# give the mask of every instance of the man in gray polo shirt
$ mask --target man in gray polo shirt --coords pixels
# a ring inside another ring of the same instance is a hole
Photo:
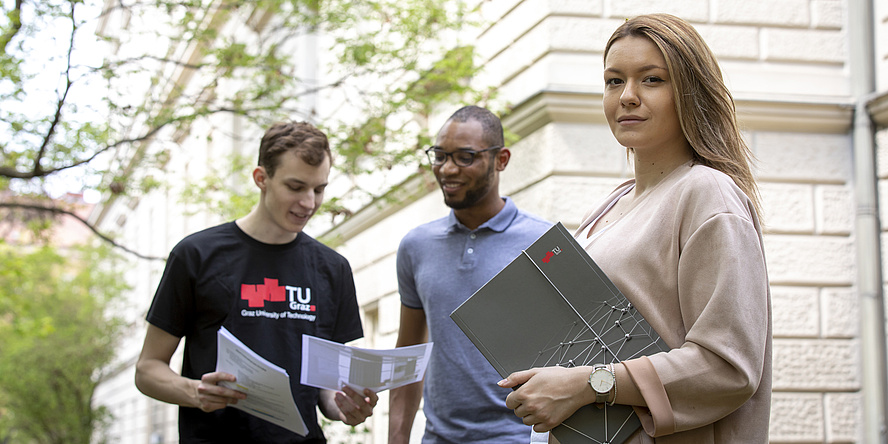
[[[435,343],[424,381],[390,391],[389,444],[407,443],[420,400],[424,397],[425,431],[422,443],[528,443],[531,430],[505,406],[505,398],[511,391],[497,386],[500,376],[449,317],[450,313],[553,225],[517,208],[512,200],[499,194],[499,173],[506,168],[512,154],[503,145],[503,131],[499,118],[485,108],[466,106],[455,112],[439,131],[435,144],[426,151],[447,205],[452,209],[448,216],[416,227],[401,240],[397,255],[397,272],[402,305],[397,347],[430,341]]]

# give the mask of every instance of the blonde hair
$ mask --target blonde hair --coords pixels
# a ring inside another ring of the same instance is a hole
[[[693,27],[684,20],[669,14],[648,14],[629,19],[616,29],[608,41],[604,53],[605,61],[612,44],[620,38],[631,36],[648,38],[659,48],[665,58],[674,93],[676,110],[683,133],[692,148],[695,162],[718,170],[728,175],[751,200],[757,212],[761,218],[761,205],[759,191],[750,167],[755,157],[740,133],[736,118],[734,101],[724,82],[717,60],[709,47]]]

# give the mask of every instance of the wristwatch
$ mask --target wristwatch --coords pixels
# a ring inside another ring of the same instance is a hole
[[[589,383],[596,395],[595,403],[605,403],[609,395],[615,384],[615,375],[608,365],[604,364],[595,364],[589,377]]]

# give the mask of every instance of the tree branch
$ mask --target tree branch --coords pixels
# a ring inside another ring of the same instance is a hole
[[[154,256],[144,255],[133,250],[118,243],[114,240],[100,231],[88,221],[80,216],[71,211],[57,207],[48,207],[42,205],[19,203],[0,202],[0,208],[12,208],[29,210],[73,217],[84,225],[103,241],[108,243],[114,247],[122,250],[139,258],[154,261],[162,261],[166,259]]]
[[[0,51],[5,54],[7,46],[11,40],[15,37],[22,27],[21,12],[23,0],[16,0],[14,9],[9,14],[12,23],[8,31],[0,37]]]
[[[71,68],[71,59],[74,47],[74,40],[77,29],[77,25],[74,14],[76,6],[76,2],[70,2],[71,8],[70,14],[71,26],[71,30],[69,38],[69,46],[66,55],[65,85],[61,95],[58,99],[54,116],[52,122],[43,138],[43,142],[34,158],[33,172],[39,176],[42,171],[41,162],[55,134],[57,128],[62,118],[62,111],[73,83],[70,76]]]
[[[96,158],[103,153],[123,145],[145,141],[151,138],[168,125],[194,117],[193,115],[172,118],[156,126],[141,136],[134,138],[118,140],[99,149],[90,156],[80,160],[73,161],[69,164],[58,167],[46,169],[34,170],[23,172],[13,167],[0,166],[0,177],[6,177],[12,179],[31,179],[48,176],[54,173],[73,168],[92,162]],[[211,114],[217,112],[234,112],[226,108],[225,109],[212,110],[206,114]],[[251,110],[244,110],[245,113]]]

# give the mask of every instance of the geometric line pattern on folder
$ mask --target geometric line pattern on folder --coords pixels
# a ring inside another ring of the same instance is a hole
[[[547,347],[539,351],[539,358],[534,362],[534,366],[556,366],[569,367],[591,365],[595,363],[611,363],[648,355],[662,351],[659,337],[647,323],[640,320],[637,310],[626,300],[624,303],[609,304],[605,302],[601,303],[599,309],[581,316],[586,323],[575,321],[564,326],[563,332],[553,337]],[[626,355],[621,354],[631,341],[646,343],[630,354]]]
[[[559,366],[563,367],[590,366],[596,363],[612,363],[665,351],[660,345],[661,341],[659,337],[628,301],[610,303],[602,302],[599,308],[582,316],[585,322],[575,321],[564,326],[562,333],[550,339],[550,344],[539,352],[539,356],[533,367]],[[617,409],[604,404],[601,412],[604,416],[602,436],[594,436],[566,422],[561,425],[595,444],[613,444],[635,417],[634,409],[622,407]],[[632,352],[626,355],[622,353],[632,341],[636,347]]]
[[[612,294],[587,313],[579,313],[571,302],[532,259],[526,250],[522,252],[545,278],[580,319],[564,325],[561,331],[551,337],[548,344],[539,351],[533,367],[559,366],[563,367],[588,366],[598,363],[615,363],[668,350],[659,336],[622,294]],[[637,429],[637,419],[633,408],[626,406],[610,406],[605,404],[597,414],[603,415],[602,427],[594,437],[586,428],[575,427],[570,423],[582,421],[577,416],[588,416],[590,409],[598,409],[598,406],[584,406],[585,411],[570,418],[560,425],[590,442],[597,444],[610,444],[623,442],[629,433]],[[566,432],[557,428],[553,432],[557,438]]]
[[[451,317],[503,378],[514,372],[534,367],[558,366],[567,367],[607,364],[668,351],[668,347],[636,308],[620,291],[559,221],[451,313]],[[562,444],[621,444],[642,426],[632,406],[625,405],[603,406],[599,404],[583,406],[550,433]]]

